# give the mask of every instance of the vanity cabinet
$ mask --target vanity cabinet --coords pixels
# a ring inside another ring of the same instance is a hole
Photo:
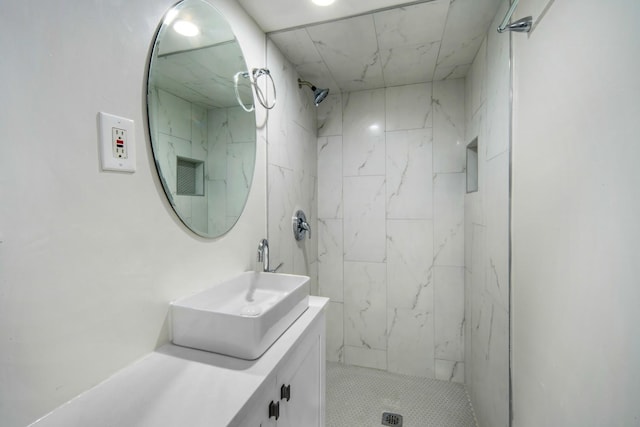
[[[255,360],[246,360],[169,344],[163,346],[33,423],[32,427],[111,427],[116,426],[139,427],[174,427],[178,426],[203,427],[325,427],[325,310],[328,298],[309,296],[309,308],[284,332],[262,356]],[[276,413],[269,417],[270,404]]]
[[[324,323],[324,318],[294,345],[289,353],[284,357],[273,375],[264,384],[251,400],[246,411],[242,411],[245,416],[238,422],[231,425],[239,427],[324,427],[325,374]]]

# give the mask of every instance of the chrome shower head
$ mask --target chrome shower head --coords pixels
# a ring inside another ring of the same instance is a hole
[[[329,89],[320,89],[315,86],[309,82],[299,79],[298,80],[299,89],[303,86],[309,86],[313,92],[314,96],[314,103],[317,107],[326,97],[329,93]]]

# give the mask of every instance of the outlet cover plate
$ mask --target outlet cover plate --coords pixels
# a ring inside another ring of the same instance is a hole
[[[135,129],[133,120],[102,112],[99,112],[99,137],[101,161],[102,170],[129,172],[135,172],[136,168]],[[118,157],[120,150],[114,150],[114,135],[124,136],[124,141],[118,141],[118,144],[124,144],[125,157]]]

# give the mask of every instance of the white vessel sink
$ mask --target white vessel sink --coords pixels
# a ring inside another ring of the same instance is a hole
[[[308,307],[309,291],[309,277],[287,274],[246,272],[201,292],[178,300],[171,303],[172,327],[172,340],[174,344],[222,354],[243,359],[252,360],[261,356],[278,338]]]

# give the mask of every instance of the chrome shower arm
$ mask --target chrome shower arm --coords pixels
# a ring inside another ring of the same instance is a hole
[[[520,0],[513,0],[513,1],[503,20],[497,29],[498,33],[502,33],[506,31],[525,32],[529,32],[532,27],[532,17],[530,16],[520,19],[516,21],[511,24],[507,24],[511,19],[514,12]]]

